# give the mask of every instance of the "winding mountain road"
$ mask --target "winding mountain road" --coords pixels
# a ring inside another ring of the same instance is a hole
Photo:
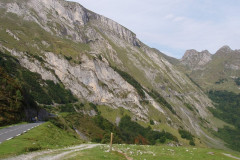
[[[36,122],[38,123],[33,123],[18,125],[13,126],[1,129],[0,130],[0,144],[5,141],[8,140],[12,139],[12,138],[20,135],[26,132],[31,129],[40,125],[45,122]]]

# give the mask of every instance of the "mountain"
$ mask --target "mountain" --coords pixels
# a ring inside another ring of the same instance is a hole
[[[206,91],[211,90],[225,90],[233,92],[238,93],[240,92],[240,87],[238,82],[240,75],[240,50],[233,50],[228,46],[222,46],[216,53],[212,55],[207,51],[198,52],[194,50],[188,50],[180,61],[180,66],[183,66],[185,72],[197,83]]]
[[[180,61],[182,62],[180,63],[191,69],[192,70],[196,70],[200,69],[206,64],[210,61],[212,60],[212,55],[208,52],[210,51],[205,50],[201,52],[196,52],[198,51],[191,49],[193,50],[187,50],[184,55]]]
[[[196,86],[185,74],[180,71],[172,64],[176,63],[175,59],[167,56],[155,49],[150,48],[139,40],[134,33],[116,22],[112,20],[88,10],[79,4],[62,0],[8,0],[0,2],[0,20],[1,24],[0,31],[0,46],[2,57],[2,61],[6,61],[6,66],[10,67],[7,56],[12,57],[9,59],[16,59],[16,64],[20,66],[15,69],[18,74],[9,74],[12,78],[21,82],[22,86],[38,105],[46,109],[56,110],[56,106],[66,104],[79,102],[92,104],[93,108],[97,106],[101,111],[101,115],[113,123],[118,124],[123,112],[131,116],[131,119],[146,127],[151,124],[151,127],[155,130],[164,130],[169,132],[179,138],[181,143],[187,143],[181,136],[178,131],[182,129],[190,131],[196,138],[196,145],[206,145],[220,148],[224,148],[222,142],[211,134],[208,130],[216,130],[224,124],[221,120],[214,118],[208,108],[213,106],[212,102],[203,91]],[[208,62],[211,55],[205,50],[200,58],[205,57],[203,61],[198,61],[196,56],[196,62],[201,66]],[[74,110],[83,112],[92,116],[96,114],[93,110],[82,110],[75,107]],[[3,64],[0,69],[6,70]],[[190,62],[186,55],[186,63]],[[28,72],[25,79],[23,73]],[[189,53],[193,57],[197,54]],[[21,65],[22,69],[18,69]]]

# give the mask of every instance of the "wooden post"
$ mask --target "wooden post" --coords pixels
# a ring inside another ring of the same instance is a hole
[[[111,133],[110,148],[110,153],[112,150],[112,145],[113,137],[113,133]]]

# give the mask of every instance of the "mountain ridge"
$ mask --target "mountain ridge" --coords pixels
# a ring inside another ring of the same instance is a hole
[[[221,141],[210,138],[202,128],[202,126],[215,130],[223,124],[220,120],[216,127],[212,114],[208,111],[208,107],[213,107],[211,100],[183,73],[178,70],[162,55],[156,50],[149,47],[136,38],[134,33],[117,23],[109,19],[92,12],[75,3],[58,0],[45,1],[36,0],[20,1],[12,0],[0,4],[1,20],[4,24],[0,29],[0,47],[2,51],[10,54],[18,59],[21,65],[32,72],[36,72],[45,80],[51,80],[56,84],[60,83],[67,89],[69,89],[79,100],[107,106],[112,109],[117,109],[122,107],[132,113],[132,118],[142,123],[147,124],[151,118],[155,123],[155,129],[167,130],[176,134],[178,129],[182,127],[187,129],[200,138],[209,145],[223,147]],[[141,98],[140,92],[143,92],[146,98]]]
[[[215,54],[211,55],[209,54],[206,62],[204,57],[201,56],[202,52],[200,52],[194,51],[195,57],[191,56],[189,56],[190,54],[186,55],[181,59],[177,65],[182,70],[187,74],[189,74],[191,78],[195,81],[200,84],[200,86],[206,90],[216,89],[217,90],[226,90],[231,91],[237,93],[240,91],[238,85],[234,82],[240,75],[239,71],[240,67],[239,65],[240,63],[240,50],[232,50],[229,46],[225,45],[217,50]],[[200,65],[199,66],[199,62],[205,62]]]

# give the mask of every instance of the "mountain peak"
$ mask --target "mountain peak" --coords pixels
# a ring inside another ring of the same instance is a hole
[[[181,62],[182,64],[192,68],[195,69],[200,69],[201,67],[202,66],[209,62],[212,58],[210,57],[212,57],[211,53],[207,50],[202,50],[204,51],[199,52],[194,49],[189,49],[191,50],[187,50],[181,60]]]
[[[232,51],[232,49],[227,45],[225,45],[222,47],[216,52],[217,54],[222,53],[228,53]]]

